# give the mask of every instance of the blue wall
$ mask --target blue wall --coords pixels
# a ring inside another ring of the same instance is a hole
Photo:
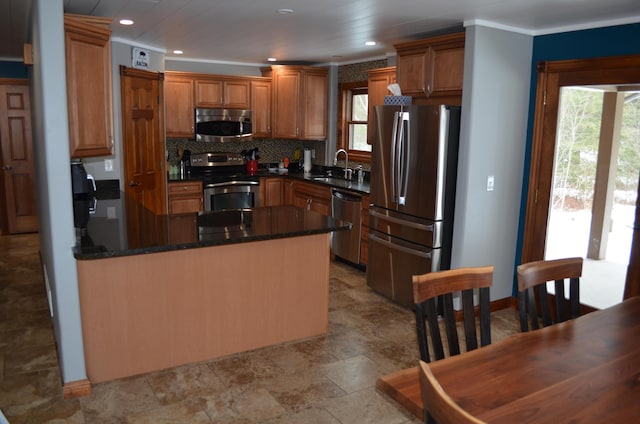
[[[568,32],[534,37],[533,47],[531,82],[527,136],[526,141],[523,186],[520,213],[520,221],[515,262],[516,266],[520,263],[528,187],[535,108],[535,101],[537,86],[537,76],[536,65],[541,61],[549,61],[630,55],[640,55],[640,23],[610,27]],[[518,286],[514,281],[514,295]],[[640,82],[640,74],[637,81]]]
[[[0,61],[0,78],[21,78],[25,79],[28,78],[28,70],[26,66],[22,62],[6,61]]]

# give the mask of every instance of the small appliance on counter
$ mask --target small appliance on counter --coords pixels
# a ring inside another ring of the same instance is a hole
[[[86,228],[88,223],[90,214],[95,212],[97,205],[97,201],[95,197],[96,188],[94,177],[87,173],[80,159],[72,159],[71,164],[72,192],[73,196],[74,226],[79,229]]]
[[[96,191],[95,188],[95,182],[94,177],[87,173],[81,159],[72,159],[71,164],[72,190],[74,197],[79,196],[88,196]]]

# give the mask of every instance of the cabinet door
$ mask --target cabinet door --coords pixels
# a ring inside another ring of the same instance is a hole
[[[316,184],[297,181],[294,183],[293,200],[293,205],[300,207],[326,215],[331,215],[331,192],[329,187]]]
[[[248,80],[237,80],[211,79],[197,79],[195,82],[196,107],[227,108],[248,109],[250,105],[250,84]]]
[[[186,78],[175,78],[167,75],[165,81],[165,93],[166,137],[177,137],[194,138],[194,83],[192,79]]]
[[[462,85],[465,33],[459,32],[400,44],[395,46],[397,50],[397,78],[404,94],[411,95],[418,98],[447,98],[447,103],[462,96]]]
[[[385,96],[390,94],[388,89],[388,85],[396,82],[396,68],[392,67],[379,69],[368,71],[368,112],[369,124],[373,113],[373,107],[379,105],[383,105]],[[374,131],[368,131],[367,136],[367,140],[368,144],[372,144]]]
[[[427,65],[426,50],[424,51],[416,52],[409,54],[398,54],[397,59],[397,78],[403,94],[410,95],[428,95],[427,82]]]
[[[195,80],[195,103],[196,107],[223,107],[223,82],[219,80]]]
[[[327,113],[328,82],[326,72],[321,72],[305,71],[304,75],[302,105],[304,120],[302,139],[315,140],[326,140]]]
[[[247,80],[242,81],[238,80],[239,81],[225,81],[223,86],[224,90],[224,105],[226,108],[249,109],[250,107],[250,82]]]
[[[367,265],[368,259],[368,245],[369,223],[369,206],[370,200],[369,196],[362,196],[362,204],[363,208],[362,213],[362,224],[361,239],[360,260],[362,265]]]
[[[175,214],[199,212],[203,210],[203,201],[202,182],[198,181],[191,181],[189,182],[172,182],[168,184],[168,204],[169,214]]]
[[[274,138],[297,138],[299,134],[300,118],[299,120],[300,100],[300,80],[301,76],[299,71],[279,70],[274,73],[274,81],[273,122],[272,128]]]
[[[464,64],[464,47],[452,48],[441,48],[434,46],[430,57],[433,61],[432,71],[431,92],[431,97],[435,96],[462,95],[463,74]]]
[[[82,17],[66,15],[65,20],[65,35],[66,69],[70,148],[71,158],[113,155],[112,93],[110,29],[104,27],[86,23]]]
[[[251,81],[251,93],[252,127],[253,137],[271,137],[271,81]]]
[[[264,186],[264,206],[279,206],[283,204],[283,178],[264,178]]]

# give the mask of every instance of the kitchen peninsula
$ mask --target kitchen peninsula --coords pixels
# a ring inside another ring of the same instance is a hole
[[[294,206],[264,207],[251,209],[174,215],[155,215],[121,193],[113,199],[100,199],[85,228],[78,230],[78,243],[74,249],[78,273],[85,360],[89,381],[95,383],[223,356],[279,343],[326,333],[328,324],[329,232],[349,229],[350,224]]]

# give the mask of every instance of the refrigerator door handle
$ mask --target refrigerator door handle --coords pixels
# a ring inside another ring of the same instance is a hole
[[[404,219],[397,218],[384,214],[378,212],[370,209],[369,213],[371,217],[380,218],[384,220],[388,221],[408,227],[415,229],[421,230],[425,230],[430,232],[434,232],[434,225],[429,223],[429,225],[411,222]]]
[[[397,167],[398,165],[398,205],[406,205],[406,198],[408,183],[410,159],[410,112],[401,112],[401,124],[399,150]]]
[[[392,134],[391,145],[390,171],[389,176],[390,174],[391,197],[394,203],[398,202],[397,201],[397,192],[396,188],[397,174],[397,150],[399,131],[400,116],[400,112],[395,111],[394,114]]]
[[[409,254],[423,258],[428,259],[432,258],[431,252],[426,252],[410,248],[393,243],[383,239],[375,235],[370,233],[369,238],[370,240],[381,244],[391,249],[397,250]]]

